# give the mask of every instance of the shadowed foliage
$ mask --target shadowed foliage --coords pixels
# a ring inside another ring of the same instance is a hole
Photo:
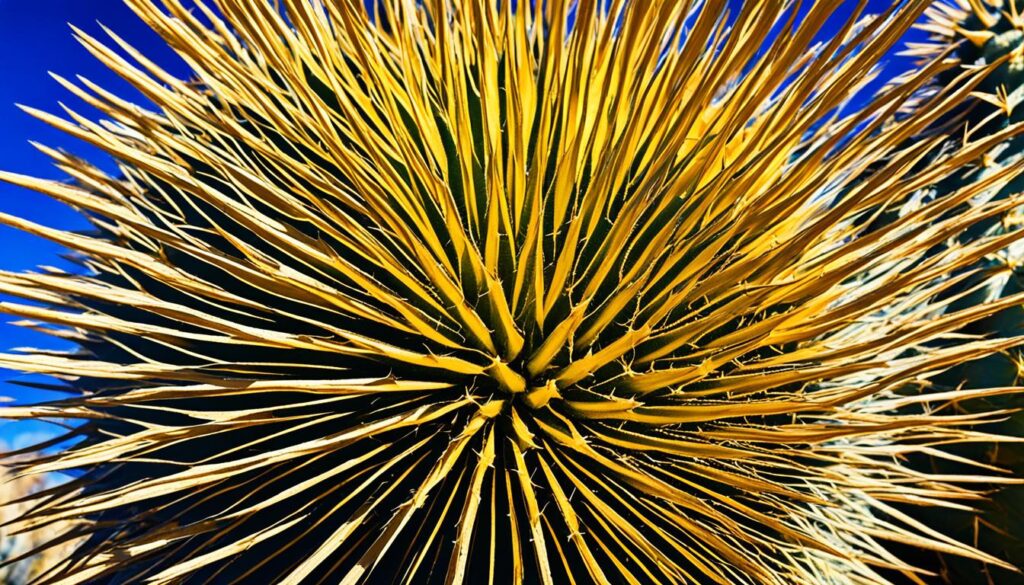
[[[985,400],[1017,392],[1016,380],[966,389],[934,381],[942,371],[1019,346],[1018,333],[966,337],[964,328],[1022,302],[1022,293],[975,297],[1010,272],[982,262],[1019,239],[1016,231],[977,229],[1023,202],[1008,186],[1018,172],[1008,164],[933,197],[934,188],[1021,132],[1016,124],[952,142],[936,126],[956,115],[995,64],[967,71],[941,53],[857,108],[849,101],[875,74],[873,67],[930,3],[906,1],[880,17],[851,20],[822,44],[814,41],[838,3],[749,2],[728,18],[725,1],[492,2],[384,0],[369,14],[357,0],[224,0],[189,11],[176,0],[127,2],[190,65],[195,78],[178,80],[110,33],[109,46],[78,31],[84,45],[156,104],[153,111],[122,100],[84,79],[58,81],[104,113],[106,121],[29,112],[114,156],[118,177],[65,153],[43,148],[74,181],[56,182],[5,173],[2,178],[82,209],[96,230],[72,234],[1,214],[0,220],[75,250],[83,272],[0,273],[0,291],[23,298],[0,309],[79,346],[78,352],[29,351],[0,354],[0,366],[57,378],[68,399],[2,410],[8,418],[81,420],[65,437],[76,445],[13,464],[26,474],[74,470],[75,479],[37,494],[13,530],[80,520],[68,535],[85,539],[73,554],[39,579],[48,583],[679,583],[850,584],[933,581],[938,567],[914,564],[904,545],[1013,570],[1008,561],[930,527],[907,509],[969,510],[1014,476],[986,461],[957,455],[961,446],[1015,440],[988,432],[1011,413]],[[935,472],[935,460],[964,465],[954,473]]]

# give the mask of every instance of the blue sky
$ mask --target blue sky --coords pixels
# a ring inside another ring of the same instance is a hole
[[[46,72],[52,71],[70,79],[81,75],[122,96],[140,100],[141,96],[87,53],[72,36],[68,22],[97,37],[103,37],[98,20],[170,71],[185,77],[187,70],[150,30],[118,0],[0,0],[0,168],[8,171],[48,178],[63,178],[46,157],[27,142],[32,140],[82,156],[109,170],[113,168],[108,158],[97,150],[74,140],[21,112],[14,104],[19,103],[50,111],[58,110],[57,102],[62,101],[85,114],[94,115],[88,106],[66,93]],[[17,215],[51,226],[68,229],[85,227],[85,223],[71,210],[43,196],[0,183],[0,211]],[[68,267],[59,257],[60,247],[0,225],[0,270],[26,270],[42,264]],[[55,341],[43,335],[6,323],[11,320],[0,315],[0,350],[24,346],[61,347]],[[40,423],[0,423],[0,442],[21,443],[28,436],[38,436],[53,429]],[[15,374],[0,370],[0,396],[10,396],[21,402],[30,402],[51,397],[49,393],[27,390],[7,383]],[[831,25],[838,26],[856,3],[847,1],[838,9]],[[906,61],[890,55],[888,71],[904,70],[911,65]],[[878,12],[890,6],[892,0],[869,0],[868,12]]]
[[[68,94],[49,76],[48,70],[73,80],[75,75],[82,75],[123,96],[142,99],[133,89],[88,54],[73,37],[68,23],[72,23],[90,34],[101,37],[100,21],[176,73],[186,74],[187,70],[146,26],[118,0],[0,0],[0,142],[0,167],[8,171],[48,178],[64,178],[47,157],[28,143],[32,140],[85,157],[108,170],[113,169],[109,158],[95,149],[72,139],[27,115],[14,105],[18,103],[56,112],[58,100],[89,115],[96,115],[85,104]],[[82,228],[87,226],[74,211],[41,195],[0,183],[0,211],[17,215],[51,226],[63,228]],[[59,256],[62,251],[59,246],[0,225],[0,270],[26,270],[42,264],[69,267]],[[62,347],[59,343],[47,336],[9,324],[10,318],[0,315],[0,349],[28,346]],[[0,440],[10,444],[22,444],[33,437],[56,430],[53,426],[34,422],[5,423],[0,420]],[[30,390],[6,383],[15,375],[0,369],[0,395],[16,398],[20,403],[55,397],[52,393]]]

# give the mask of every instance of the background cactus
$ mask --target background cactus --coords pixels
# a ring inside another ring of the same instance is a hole
[[[910,43],[906,53],[920,57],[921,66],[942,55],[957,61],[965,68],[989,68],[973,95],[959,108],[941,120],[929,131],[933,135],[949,134],[950,139],[933,156],[938,159],[968,136],[992,135],[1024,120],[1024,31],[1023,3],[1018,0],[945,0],[930,7],[920,28],[932,33],[928,43]],[[1024,487],[1011,486],[995,493],[980,506],[985,512],[981,517],[966,513],[927,513],[919,515],[943,532],[975,543],[1008,559],[1024,559]],[[1013,296],[1024,290],[1024,246],[1017,242],[984,258],[965,272],[975,272],[946,294],[959,297],[948,309],[954,311],[976,304]],[[1015,348],[955,366],[931,378],[940,390],[1019,385],[1023,361],[1020,349]],[[1024,154],[1024,139],[1015,136],[1004,141],[975,161],[926,190],[926,198],[940,198],[1009,167],[1020,165]],[[943,583],[1024,583],[1024,576],[996,571],[961,559],[939,556]],[[1024,309],[1014,305],[966,326],[961,333],[975,337],[1018,336],[1024,333]],[[1024,210],[1018,206],[981,222],[943,244],[940,249],[951,249],[974,239],[1013,232],[1024,220]],[[1011,443],[994,446],[973,446],[959,449],[960,455],[1011,470],[1016,477],[1024,477],[1024,449]],[[995,408],[1018,409],[1024,406],[1019,395],[988,398],[956,406],[959,412],[976,412]],[[960,214],[967,206],[1001,200],[1024,191],[1024,181],[1019,177],[952,211]],[[991,429],[1015,437],[1024,437],[1024,417],[1016,413]],[[936,76],[932,90],[959,84],[954,69]],[[932,461],[936,469],[963,471],[966,465]],[[879,223],[890,221],[900,213],[889,212]],[[922,163],[922,169],[932,162],[931,156]]]
[[[1017,391],[1011,384],[945,391],[933,379],[945,369],[1020,345],[1014,335],[965,340],[962,328],[1020,303],[1024,295],[1005,295],[955,307],[963,281],[994,288],[1006,276],[977,266],[1020,238],[983,227],[1022,203],[1018,195],[978,201],[1018,175],[1008,164],[936,198],[927,190],[1020,133],[1016,125],[950,145],[934,126],[951,118],[983,77],[934,59],[853,113],[843,107],[929,2],[908,1],[881,18],[848,23],[831,42],[811,44],[835,6],[819,1],[797,17],[784,2],[747,2],[725,31],[725,0],[624,2],[385,1],[372,16],[353,0],[276,2],[220,0],[217,10],[129,0],[129,4],[194,68],[195,80],[176,80],[111,34],[116,51],[81,33],[85,45],[157,104],[154,112],[124,101],[85,80],[60,82],[107,114],[106,122],[31,112],[115,156],[123,176],[111,177],[67,153],[48,151],[75,184],[4,174],[2,178],[77,206],[95,223],[95,234],[66,233],[3,214],[0,220],[76,250],[88,274],[0,273],[0,290],[33,302],[3,302],[0,309],[80,344],[81,352],[0,355],[0,365],[63,379],[70,399],[2,410],[10,418],[73,418],[72,447],[17,466],[34,474],[77,469],[77,478],[43,493],[12,528],[29,529],[80,518],[85,541],[41,579],[66,582],[520,582],[877,583],[932,580],[939,567],[911,564],[898,542],[1011,570],[1009,561],[929,528],[904,511],[909,505],[961,510],[1009,476],[983,466],[952,474],[933,474],[927,460],[967,445],[1000,441],[986,431],[1007,414],[983,401]],[[921,98],[921,88],[948,71],[956,82]],[[890,117],[920,98],[926,103],[892,123]],[[871,221],[890,207],[906,212],[885,222]]]

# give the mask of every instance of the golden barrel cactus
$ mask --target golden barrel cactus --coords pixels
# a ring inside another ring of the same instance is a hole
[[[930,129],[969,96],[988,70],[963,71],[941,54],[857,108],[851,100],[930,2],[910,0],[875,18],[852,18],[821,43],[816,40],[839,2],[819,1],[799,9],[781,0],[750,1],[728,16],[726,0],[570,1],[381,0],[369,11],[357,0],[221,0],[189,10],[177,0],[127,2],[190,66],[195,76],[178,80],[112,33],[108,44],[78,32],[86,47],[140,90],[156,108],[129,103],[84,79],[60,83],[105,113],[105,121],[30,112],[114,156],[121,172],[114,177],[67,153],[47,150],[72,183],[5,174],[1,178],[76,206],[95,224],[93,233],[68,233],[2,214],[0,220],[76,250],[83,272],[0,273],[0,291],[23,298],[0,309],[79,345],[80,351],[0,354],[0,366],[62,379],[71,398],[1,411],[9,418],[79,419],[75,446],[18,465],[28,473],[76,470],[77,478],[43,493],[13,527],[27,529],[76,519],[86,540],[41,580],[56,583],[590,583],[843,584],[929,582],[938,568],[911,564],[892,545],[899,542],[1012,570],[1011,563],[936,531],[907,511],[915,506],[968,510],[1010,475],[980,460],[962,474],[933,474],[920,458],[956,458],[956,445],[1007,440],[986,431],[1006,410],[957,411],[957,405],[1018,391],[1014,385],[942,390],[931,379],[945,369],[1019,345],[1017,336],[964,337],[962,327],[1024,300],[1018,293],[951,311],[950,290],[975,275],[977,261],[1019,239],[1015,230],[939,246],[1022,202],[1017,194],[949,213],[1016,176],[1009,166],[936,199],[922,196],[926,189],[1021,131],[1013,125],[932,155],[946,137]],[[921,93],[932,78],[949,70],[958,78],[941,92]],[[871,219],[895,208],[903,213],[879,227]]]

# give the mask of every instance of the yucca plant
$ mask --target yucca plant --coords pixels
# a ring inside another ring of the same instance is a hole
[[[31,112],[116,157],[121,175],[112,177],[68,153],[46,150],[74,183],[3,174],[3,178],[80,208],[96,226],[93,233],[68,233],[4,214],[0,220],[76,250],[83,273],[0,274],[0,291],[27,299],[0,308],[79,345],[80,351],[2,354],[0,365],[63,379],[67,400],[4,409],[9,418],[80,419],[65,438],[76,445],[19,466],[24,474],[74,470],[77,478],[40,494],[14,530],[74,520],[82,544],[42,582],[455,583],[926,583],[940,568],[913,565],[893,546],[899,542],[1012,570],[1013,564],[921,523],[907,508],[970,509],[1013,475],[956,454],[958,446],[1011,440],[988,431],[1008,410],[957,408],[1018,391],[1015,383],[943,389],[932,379],[951,367],[1019,346],[1018,335],[964,337],[962,328],[1024,301],[1018,293],[951,308],[1008,272],[977,268],[981,260],[1018,240],[1016,231],[962,235],[1023,203],[1017,194],[978,202],[1016,178],[1009,164],[936,198],[927,190],[1020,133],[1017,125],[947,144],[935,125],[955,113],[994,66],[967,72],[941,54],[860,107],[849,106],[873,68],[930,3],[911,0],[874,19],[852,18],[824,43],[814,43],[837,3],[750,2],[728,17],[725,2],[383,0],[368,12],[357,0],[222,1],[191,11],[176,1],[128,0],[133,9],[189,63],[195,78],[178,80],[110,33],[117,50],[79,32],[85,46],[144,93],[156,109],[126,102],[84,79],[60,82],[108,116],[105,122]],[[969,465],[962,473],[934,473],[925,463],[942,458]],[[930,94],[931,80],[944,73],[955,80]]]

